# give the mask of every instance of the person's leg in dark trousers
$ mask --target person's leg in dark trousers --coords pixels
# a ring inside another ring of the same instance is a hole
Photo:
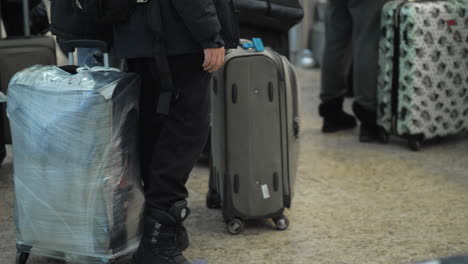
[[[211,81],[211,74],[204,71],[201,66],[203,62],[203,54],[170,57],[170,62],[174,83],[179,92],[178,98],[171,106],[169,116],[158,116],[155,123],[160,129],[158,137],[153,146],[152,158],[145,185],[148,207],[167,211],[175,202],[188,198],[188,194],[185,184],[191,171],[195,165],[206,142],[209,130],[209,85]]]
[[[343,112],[343,102],[344,98],[347,93],[347,72],[349,53],[349,48],[352,37],[352,18],[349,12],[346,0],[330,0],[327,7],[326,28],[326,41],[324,55],[322,65],[321,90],[320,98],[322,102],[319,107],[319,113],[324,119],[322,130],[325,133],[335,132],[340,130],[352,128],[356,126],[355,118]]]
[[[159,133],[161,128],[161,124],[159,116],[156,112],[155,108],[159,95],[160,89],[158,75],[153,73],[153,70],[156,66],[153,58],[142,58],[140,59],[131,59],[127,60],[129,71],[139,73],[141,80],[139,123],[139,150],[141,174],[143,182],[146,183],[149,172],[150,164],[152,157],[153,149],[156,142],[159,137]]]
[[[352,17],[353,25],[353,82],[355,102],[353,108],[356,115],[361,122],[360,141],[365,142],[374,141],[378,139],[378,131],[376,123],[376,100],[378,69],[378,59],[380,32],[380,28],[381,10],[386,0],[349,0],[349,9]]]
[[[156,114],[156,98],[159,91],[159,81],[154,76],[149,69],[154,66],[154,61],[148,60],[141,60],[137,63],[129,61],[129,69],[140,73],[143,80],[141,102],[141,153],[143,178],[146,201],[146,207],[144,225],[144,236],[139,250],[135,256],[136,262],[140,264],[187,263],[180,252],[188,246],[188,237],[182,223],[189,214],[186,200],[188,193],[185,185],[189,175],[200,155],[208,136],[209,126],[209,94],[208,90],[211,79],[211,74],[204,71],[201,66],[204,58],[202,54],[175,56],[169,59],[175,87],[179,90],[178,98],[172,103],[169,115],[165,116]],[[168,262],[169,257],[174,262]]]

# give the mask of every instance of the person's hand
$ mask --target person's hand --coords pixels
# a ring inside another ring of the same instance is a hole
[[[209,48],[204,50],[205,59],[203,65],[204,70],[209,72],[212,73],[218,70],[224,63],[225,55],[225,51],[224,47],[220,47],[222,48]]]

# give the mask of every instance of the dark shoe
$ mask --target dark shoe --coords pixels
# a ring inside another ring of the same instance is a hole
[[[140,245],[138,250],[133,257],[135,264],[190,264],[180,251],[171,250],[161,251],[152,251],[150,249]]]
[[[183,221],[188,218],[190,214],[190,210],[187,206],[187,201],[183,200],[176,203],[170,208],[169,213],[170,214],[175,218],[177,223],[176,232],[176,245],[177,247],[181,252],[187,249],[189,246],[190,241],[189,240],[189,236],[187,231],[184,225],[183,226]]]
[[[343,130],[351,129],[355,127],[356,127],[356,122],[354,117],[342,111],[342,112],[337,114],[336,116],[330,117],[325,117],[323,123],[322,132],[325,133],[332,133],[337,132]]]
[[[134,256],[135,264],[190,264],[181,253],[181,248],[185,248],[188,247],[188,238],[187,233],[182,223],[187,218],[190,213],[186,201],[181,201],[174,204],[168,212],[161,210],[152,209],[147,211],[144,221],[144,231],[142,241],[138,250]]]
[[[378,127],[376,123],[377,119],[376,113],[368,110],[355,102],[353,105],[353,110],[357,117],[361,122],[359,138],[359,142],[372,142],[379,141],[379,131]]]
[[[365,143],[380,141],[379,140],[379,131],[377,126],[375,125],[369,125],[363,124],[360,126],[359,141]]]
[[[342,108],[343,98],[339,98],[325,103],[320,104],[319,109],[319,113],[324,119],[323,123],[322,132],[325,133],[331,133],[356,127],[356,121],[354,117],[344,112]]]
[[[1,147],[0,150],[0,165],[1,165],[3,161],[6,156],[6,149],[5,147]]]

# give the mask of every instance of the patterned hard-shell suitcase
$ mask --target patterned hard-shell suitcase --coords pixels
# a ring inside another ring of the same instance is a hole
[[[381,136],[384,141],[388,141],[389,135],[393,134],[407,138],[410,147],[414,150],[419,150],[422,141],[437,137],[460,133],[468,130],[468,1],[464,0],[442,1],[404,1],[398,0],[389,2],[383,7],[381,24],[382,36],[380,43],[378,93],[378,124],[381,128]]]

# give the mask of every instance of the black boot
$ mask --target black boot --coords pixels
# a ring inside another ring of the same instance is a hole
[[[379,130],[375,120],[377,120],[376,113],[368,110],[364,108],[360,105],[354,102],[353,107],[354,113],[361,122],[359,137],[359,141],[364,143],[369,142],[374,142],[379,140]]]
[[[338,98],[331,101],[324,103],[320,104],[319,108],[319,112],[320,116],[324,119],[323,123],[322,132],[325,133],[331,133],[336,132],[342,130],[351,129],[356,126],[356,122],[354,117],[348,114],[343,111],[343,98]]]
[[[181,251],[188,247],[188,237],[185,229],[182,224],[185,219],[189,216],[190,212],[186,201],[180,201],[173,205],[168,212],[162,210],[152,209],[147,210],[144,222],[144,231],[142,241],[138,250],[134,256],[135,264],[190,264],[182,254]]]
[[[187,202],[185,200],[174,204],[168,212],[172,215],[176,215],[180,216],[180,221],[177,221],[176,243],[176,246],[181,252],[185,250],[189,247],[189,236],[187,231],[183,223],[184,220],[187,219],[190,214],[190,210],[187,206]]]

